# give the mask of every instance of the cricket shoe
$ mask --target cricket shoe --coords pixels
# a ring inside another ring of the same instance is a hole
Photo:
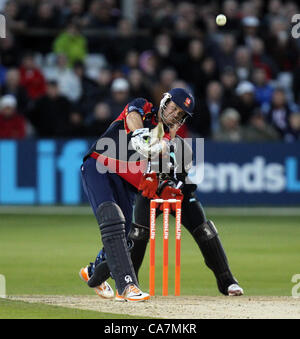
[[[142,292],[136,285],[132,284],[126,288],[124,293],[121,295],[120,296],[117,290],[115,300],[121,302],[127,302],[125,301],[134,302],[142,302],[150,299],[150,298],[149,294]]]
[[[94,288],[95,291],[98,296],[105,299],[110,299],[114,297],[114,292],[110,285],[105,281],[100,285]],[[79,275],[83,281],[88,282],[89,278],[88,266],[80,269]]]
[[[237,284],[233,284],[228,287],[228,296],[242,296],[244,293],[243,289]]]

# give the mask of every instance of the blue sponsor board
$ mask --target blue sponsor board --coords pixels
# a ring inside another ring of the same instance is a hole
[[[20,142],[10,141],[0,141],[0,204],[38,204],[47,205],[58,204],[69,205],[80,204],[85,200],[82,191],[80,175],[80,167],[84,153],[86,152],[90,143],[85,140],[29,140]]]
[[[192,176],[192,180],[198,184],[198,188],[197,193],[201,201],[206,205],[222,206],[277,205],[287,206],[300,205],[300,143],[287,144],[281,143],[261,143],[245,144],[219,143],[205,142],[204,151],[204,164],[203,181],[200,169],[196,171],[196,175]],[[195,167],[200,166],[198,162]]]
[[[191,174],[191,179],[199,184],[197,193],[202,203],[206,206],[237,206],[264,205],[291,206],[300,205],[300,143],[287,144],[279,143],[257,144],[231,144],[204,142],[204,162],[195,163],[195,167]],[[83,156],[92,142],[91,140],[73,139],[71,140],[38,140],[14,141],[5,140],[0,142],[0,204],[4,205],[13,204],[29,204],[52,205],[56,204],[71,205],[87,203],[82,189],[80,175],[80,167]],[[203,181],[201,173],[204,173]]]

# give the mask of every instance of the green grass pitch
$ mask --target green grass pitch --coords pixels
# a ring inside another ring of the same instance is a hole
[[[90,289],[79,279],[78,272],[81,267],[86,265],[95,258],[101,245],[98,227],[92,215],[27,215],[9,213],[0,215],[0,273],[6,277],[7,291],[8,296],[17,295],[93,295],[94,291]],[[300,233],[299,216],[231,216],[207,215],[215,222],[228,257],[231,268],[247,295],[290,296],[293,285],[291,279],[293,275],[299,273]],[[219,295],[213,274],[205,265],[201,253],[189,233],[183,227],[182,234],[182,261],[181,266],[182,278],[181,295],[200,295],[215,296]],[[7,300],[0,300],[0,318],[34,316],[41,313],[50,318],[52,313],[58,312],[48,306],[39,304],[39,313],[34,310],[34,305],[28,305]],[[157,223],[158,233],[157,237],[156,278],[157,295],[161,294],[162,278],[162,242],[161,219]],[[173,219],[171,219],[169,250],[170,248],[169,284],[170,294],[174,293],[174,257],[175,247]],[[60,309],[60,317],[107,317],[112,318],[113,316],[92,312]],[[148,250],[140,274],[141,289],[148,290],[149,255]]]

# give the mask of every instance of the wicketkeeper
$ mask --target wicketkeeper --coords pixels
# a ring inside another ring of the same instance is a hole
[[[137,196],[134,212],[134,218],[129,235],[129,239],[134,243],[131,253],[132,260],[135,270],[137,276],[143,260],[149,239],[150,231],[150,199],[156,198],[154,192],[159,195],[163,187],[167,185],[171,188],[176,188],[180,187],[180,192],[173,191],[174,195],[172,198],[178,199],[183,198],[182,203],[182,223],[192,236],[196,242],[204,258],[206,264],[214,273],[219,291],[224,295],[235,296],[243,295],[243,289],[239,286],[237,281],[232,274],[228,262],[226,255],[214,223],[206,218],[204,211],[195,193],[197,186],[191,183],[187,177],[188,170],[191,168],[190,160],[192,151],[189,147],[185,147],[180,157],[183,161],[183,165],[179,174],[175,171],[178,164],[174,164],[175,169],[167,174],[152,174],[153,181],[146,180],[147,174],[143,175],[145,180],[142,180],[142,193]],[[179,144],[184,142],[181,138],[176,137],[175,147]],[[157,217],[163,212],[158,208],[156,212]],[[175,210],[170,213],[175,217]],[[164,199],[166,197],[160,196]]]

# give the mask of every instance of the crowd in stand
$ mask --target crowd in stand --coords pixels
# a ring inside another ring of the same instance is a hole
[[[158,106],[163,93],[174,87],[185,87],[196,97],[196,107],[194,117],[179,131],[182,136],[198,136],[220,141],[238,142],[272,141],[281,140],[285,142],[300,140],[300,39],[292,38],[293,14],[300,13],[297,1],[269,0],[239,1],[235,0],[207,1],[135,0],[136,20],[125,18],[122,11],[122,1],[108,0],[0,0],[0,11],[6,18],[6,38],[0,40],[0,138],[57,137],[89,137],[101,135],[132,98],[144,97]],[[215,16],[223,12],[227,17],[227,25],[220,27],[215,24]]]

